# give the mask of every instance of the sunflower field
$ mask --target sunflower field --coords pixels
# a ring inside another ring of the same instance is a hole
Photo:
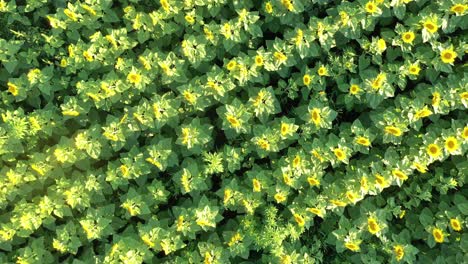
[[[464,0],[269,0],[78,0],[0,0],[0,263],[34,264],[141,263],[282,263],[468,263],[468,157],[468,63],[468,2]]]

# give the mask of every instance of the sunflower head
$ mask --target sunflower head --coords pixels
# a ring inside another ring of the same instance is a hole
[[[459,144],[457,139],[453,136],[449,136],[445,141],[445,149],[450,153],[454,152],[459,148]]]
[[[457,231],[461,231],[462,228],[461,225],[460,221],[456,218],[452,218],[451,220],[450,218],[450,224],[453,230],[459,232]]]
[[[17,96],[19,93],[19,91],[18,86],[10,82],[7,83],[8,89],[8,90],[13,96]]]
[[[434,228],[432,232],[432,234],[434,238],[434,240],[438,243],[443,243],[444,241],[444,234],[442,230],[438,228]]]
[[[385,133],[388,134],[398,137],[402,135],[403,132],[402,132],[400,128],[393,126],[386,126],[384,129]]]
[[[404,257],[404,250],[403,246],[399,245],[395,245],[393,249],[393,251],[395,255],[396,260],[399,261]]]
[[[377,4],[373,1],[370,1],[365,4],[365,11],[370,14],[373,14],[378,12],[378,8]]]
[[[430,157],[435,158],[439,157],[441,155],[441,151],[440,147],[436,144],[432,143],[427,146],[426,151],[427,153]]]
[[[356,252],[360,250],[360,248],[359,244],[352,242],[347,242],[346,244],[345,242],[345,247],[350,250]]]
[[[237,64],[236,61],[232,60],[227,64],[226,68],[230,71],[232,71],[236,68]]]
[[[325,66],[321,66],[321,68],[320,66],[317,72],[319,76],[324,76],[328,75],[328,71],[326,67]]]
[[[309,111],[310,119],[310,121],[316,125],[317,127],[320,123],[322,118],[321,117],[321,113],[320,109],[316,108],[314,108]]]
[[[361,137],[356,138],[356,141],[355,142],[360,145],[367,147],[371,145],[369,144],[371,144],[369,139],[365,137],[359,136]]]
[[[303,226],[305,225],[305,221],[303,217],[300,215],[296,213],[294,214],[294,218],[297,224],[302,227]]]
[[[462,137],[465,141],[466,140],[468,139],[468,126],[465,126],[462,132]]]
[[[344,151],[340,148],[335,148],[333,151],[334,154],[336,158],[340,161],[342,161],[346,159],[346,155]]]
[[[271,14],[273,11],[273,7],[271,3],[269,2],[268,1],[265,5],[265,11],[269,14]]]
[[[379,232],[381,228],[380,227],[377,221],[374,217],[369,217],[367,221],[368,225],[368,230],[371,234],[375,234]]]
[[[259,180],[255,179],[252,180],[253,186],[253,191],[256,192],[260,192],[261,190],[261,184]]]
[[[413,42],[415,38],[415,34],[413,32],[409,31],[405,32],[404,32],[401,37],[404,43],[412,44],[412,42]]]
[[[307,86],[310,85],[311,81],[311,76],[309,74],[305,74],[303,77],[303,84]]]
[[[438,30],[438,26],[436,22],[437,21],[430,20],[426,20],[423,24],[424,29],[426,29],[429,33],[433,34],[437,32]]]
[[[261,55],[257,55],[255,58],[255,65],[258,66],[262,66],[264,61],[263,62],[263,57]]]
[[[394,169],[393,171],[392,169],[392,174],[394,177],[399,179],[403,181],[408,179],[408,175],[399,169]]]
[[[452,49],[454,48],[449,48],[451,49],[445,49],[440,53],[440,57],[443,63],[449,64],[453,64],[457,56],[457,53]]]
[[[408,71],[410,75],[413,75],[417,75],[415,76],[419,75],[419,73],[421,69],[418,64],[411,64],[410,66],[409,64]]]
[[[353,95],[357,95],[360,91],[361,90],[359,86],[355,84],[351,85],[349,89],[349,93]]]
[[[457,4],[453,5],[450,9],[451,12],[456,14],[457,15],[463,15],[465,12],[467,8],[468,10],[468,5],[460,4]]]
[[[134,84],[138,84],[141,83],[142,77],[141,75],[135,72],[132,72],[128,74],[127,79],[130,83]]]
[[[414,168],[421,173],[426,173],[427,171],[427,166],[418,162],[414,162],[413,165]]]

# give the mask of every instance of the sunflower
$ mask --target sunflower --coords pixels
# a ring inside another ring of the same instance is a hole
[[[290,129],[290,125],[286,123],[281,123],[280,131],[282,136],[284,137],[285,136],[289,133]]]
[[[328,71],[326,67],[324,66],[320,66],[317,72],[319,76],[324,76],[328,75]]]
[[[255,65],[258,67],[262,66],[264,62],[263,57],[261,55],[257,55],[255,58]]]
[[[221,29],[221,33],[226,39],[230,39],[231,38],[233,33],[232,30],[231,26],[228,22],[224,23]]]
[[[132,72],[127,75],[127,79],[130,83],[135,84],[137,85],[141,83],[142,77],[141,75],[135,72]]]
[[[357,95],[360,91],[361,90],[359,86],[355,84],[351,85],[349,89],[349,93],[353,95]]]
[[[276,51],[275,53],[274,51],[274,56],[277,61],[281,63],[286,61],[287,60],[287,56],[284,53]]]
[[[310,110],[309,109],[310,121],[313,122],[317,127],[320,123],[322,118],[321,117],[321,112],[319,108],[314,108]]]
[[[90,62],[94,60],[94,55],[90,52],[86,50],[86,51],[83,52],[83,56],[84,56],[86,60]]]
[[[396,260],[399,261],[404,257],[404,250],[403,246],[399,245],[395,245],[393,248],[393,251],[395,255]]]
[[[375,185],[377,185],[377,187],[382,188],[383,188],[387,187],[388,183],[385,178],[381,175],[380,174],[376,174],[375,177]]]
[[[13,96],[17,96],[19,93],[19,91],[18,86],[10,82],[7,83],[8,89],[8,90]]]
[[[409,31],[405,32],[404,32],[401,37],[402,37],[403,42],[410,44],[412,44],[412,42],[413,42],[415,38],[415,34],[413,32]]]
[[[230,189],[228,188],[224,190],[223,203],[226,204],[233,196],[233,191]]]
[[[321,209],[317,208],[307,208],[307,212],[308,211],[319,216],[319,217],[323,217],[324,215],[324,213]]]
[[[289,11],[293,11],[294,9],[294,7],[291,0],[281,0],[282,5]]]
[[[302,160],[300,156],[301,155],[296,155],[292,162],[292,166],[295,168],[297,168],[301,166]]]
[[[185,100],[189,103],[193,105],[194,103],[195,105],[198,95],[194,92],[192,92],[188,90],[184,90],[182,94]]]
[[[441,155],[441,151],[440,147],[436,144],[432,144],[434,143],[427,145],[426,151],[429,156],[433,158],[436,158],[440,156]]]
[[[384,130],[386,134],[390,134],[394,136],[398,137],[402,135],[402,131],[398,127],[392,126],[386,126],[384,129]]]
[[[367,220],[368,226],[368,230],[371,234],[375,234],[379,232],[381,228],[378,223],[376,219],[373,217],[369,217]]]
[[[346,155],[344,151],[340,148],[335,148],[333,151],[334,154],[339,161],[342,161],[346,159]]]
[[[213,41],[214,39],[214,37],[213,32],[206,27],[205,26],[203,30],[204,32],[205,38],[210,41]]]
[[[366,176],[362,176],[364,177],[361,177],[360,182],[361,190],[365,191],[366,192],[368,191],[369,187],[368,182],[368,178]]]
[[[226,114],[226,118],[227,120],[233,128],[239,128],[241,126],[241,122],[238,118],[231,114]]]
[[[434,228],[432,232],[432,234],[434,238],[434,240],[438,243],[443,243],[444,241],[444,234],[442,230],[438,228]]]
[[[441,59],[443,63],[449,64],[453,64],[457,56],[457,53],[452,49],[454,48],[449,48],[451,49],[445,49],[441,51],[440,56]]]
[[[257,145],[262,149],[267,151],[270,150],[270,144],[268,140],[263,138],[262,138],[257,141]]]
[[[302,43],[304,35],[303,31],[300,29],[298,29],[296,35],[295,39],[294,37],[295,43],[298,46]]]
[[[345,207],[347,204],[344,202],[339,200],[333,199],[329,201],[331,202],[331,203],[336,206],[341,207]]]
[[[416,119],[420,119],[432,115],[432,111],[429,110],[427,106],[425,106],[420,110],[419,110],[415,113],[415,117]]]
[[[418,162],[413,162],[413,167],[421,173],[426,173],[427,171],[427,166]]]
[[[386,74],[384,73],[379,73],[376,78],[371,81],[371,87],[375,90],[379,90],[382,86],[386,80]]]
[[[310,85],[311,81],[311,76],[309,74],[305,74],[303,77],[303,84],[307,86]]]
[[[351,202],[354,203],[358,200],[358,198],[357,194],[351,191],[347,191],[345,194],[346,198]]]
[[[432,34],[436,33],[438,29],[437,20],[426,20],[423,24],[424,29],[425,29]]]
[[[168,2],[167,0],[160,0],[160,3],[162,7],[165,11],[169,11],[171,7]]]
[[[409,64],[408,71],[410,75],[413,75],[417,75],[415,76],[419,75],[419,73],[421,69],[418,64],[411,64],[410,66]]]
[[[464,100],[468,100],[468,92],[461,92],[463,93],[459,93],[461,94],[459,95],[461,100],[464,101]]]
[[[261,184],[259,180],[255,179],[252,180],[253,186],[253,191],[256,192],[260,192],[261,190]]]
[[[374,1],[370,1],[365,4],[365,11],[368,13],[373,14],[377,12],[378,12],[378,7],[375,3]]]
[[[232,60],[227,64],[226,68],[230,71],[232,71],[236,68],[237,64],[236,61]]]
[[[432,94],[432,98],[431,103],[433,107],[438,107],[440,103],[441,99],[441,94],[439,92],[435,92]]]
[[[195,23],[195,19],[194,17],[190,15],[187,15],[184,17],[186,22],[191,25],[193,25]]]
[[[455,218],[451,218],[453,219],[450,219],[450,224],[453,230],[456,231],[461,231],[462,227],[461,228],[461,224],[459,220]]]
[[[351,242],[347,242],[346,244],[345,242],[345,247],[352,251],[356,252],[360,250],[360,248],[359,244]]]
[[[308,177],[307,180],[310,186],[318,186],[320,185],[320,181],[315,177]]]
[[[230,247],[231,247],[237,243],[240,243],[238,242],[242,241],[242,237],[239,232],[236,232],[231,238],[229,242],[226,244]]]
[[[68,64],[67,59],[66,58],[62,58],[60,62],[60,67],[65,68]]]
[[[269,2],[268,1],[265,5],[265,11],[269,14],[271,14],[273,11],[273,7],[271,3]]]
[[[381,53],[385,51],[387,47],[385,40],[381,38],[379,38],[379,40],[377,42],[377,49],[379,53]]]
[[[369,139],[365,137],[359,136],[361,137],[356,138],[355,142],[360,145],[367,147],[370,146],[371,143]]]
[[[445,149],[450,153],[451,153],[455,151],[459,148],[459,144],[457,139],[453,136],[449,136],[445,141]]]
[[[465,126],[462,132],[462,137],[464,140],[468,139],[468,126]]]
[[[63,10],[65,11],[63,11],[65,15],[73,21],[76,21],[74,22],[78,21],[78,18],[76,13],[67,8],[65,9]]]
[[[284,194],[280,193],[276,193],[274,196],[274,200],[275,199],[277,203],[281,203],[285,201],[286,200],[286,196]]]
[[[342,11],[339,14],[342,25],[347,25],[349,21],[349,16],[346,12]]]
[[[397,178],[403,181],[408,179],[408,175],[406,174],[402,171],[398,169],[394,169],[393,171],[392,169],[392,175]]]
[[[119,169],[121,170],[119,171],[123,173],[121,174],[125,177],[126,175],[127,177],[130,171],[128,167],[126,166],[128,165],[123,164],[121,165],[120,165]]]
[[[81,7],[87,11],[87,12],[93,16],[97,15],[96,14],[96,11],[91,7],[85,4],[81,4]]]
[[[451,12],[456,14],[457,15],[463,15],[468,7],[467,5],[460,4],[457,4],[453,5],[450,9]]]
[[[294,218],[298,225],[302,227],[303,226],[305,225],[305,221],[303,217],[300,215],[296,213],[294,214]]]

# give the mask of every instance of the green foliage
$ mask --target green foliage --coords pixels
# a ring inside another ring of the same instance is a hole
[[[78,1],[0,0],[0,237],[0,263],[8,263],[324,263],[463,263],[468,254],[468,190],[465,185],[468,169],[468,92],[466,66],[467,3],[462,0],[366,0],[350,1],[300,0],[240,1],[218,0],[84,0]]]

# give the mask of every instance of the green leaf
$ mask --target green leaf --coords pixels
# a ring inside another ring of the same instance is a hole
[[[17,65],[18,65],[18,61],[15,59],[11,59],[7,61],[3,61],[2,63],[6,69],[10,74],[14,72]]]
[[[427,208],[424,208],[419,216],[419,220],[422,226],[429,226],[433,224],[433,215],[431,211]]]
[[[466,215],[464,216],[468,215],[468,202],[463,202],[465,203],[457,203],[456,207],[457,205],[457,207],[463,215]]]

